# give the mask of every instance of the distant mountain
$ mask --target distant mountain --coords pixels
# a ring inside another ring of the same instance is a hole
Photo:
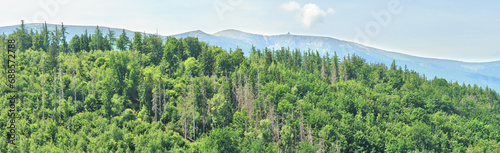
[[[355,54],[366,59],[369,62],[375,62],[390,65],[393,59],[396,60],[396,64],[403,67],[406,65],[409,69],[413,69],[421,74],[425,74],[427,78],[431,79],[435,76],[441,77],[450,81],[469,84],[476,84],[484,88],[487,86],[500,92],[500,61],[476,63],[448,60],[418,57],[365,46],[355,43],[328,37],[293,35],[294,34],[272,35],[271,36],[248,33],[232,29],[228,29],[212,34],[208,34],[199,30],[173,35],[173,37],[198,37],[200,41],[208,42],[209,44],[219,46],[225,49],[235,48],[239,47],[248,55],[252,45],[259,49],[263,49],[266,47],[270,49],[278,49],[282,47],[296,48],[306,52],[309,49],[314,51],[316,50],[322,54],[329,53],[331,56],[336,51],[340,58],[348,54]],[[68,42],[75,34],[81,35],[86,29],[89,34],[94,33],[96,26],[84,26],[66,25],[68,33],[67,38]],[[19,25],[0,27],[0,33],[8,34],[15,30]],[[41,24],[25,24],[28,29],[32,28],[40,32]],[[122,29],[117,28],[108,28],[115,32],[117,36],[121,35]],[[125,30],[129,38],[132,38],[135,31]],[[100,26],[99,28],[105,33],[109,32],[107,27]],[[55,25],[48,24],[49,31],[55,29]],[[161,36],[164,40],[167,36]]]
[[[431,79],[435,76],[441,77],[453,82],[457,81],[461,84],[464,82],[468,84],[477,84],[483,88],[487,86],[500,92],[500,65],[500,61],[493,62],[475,63],[438,59],[418,57],[379,49],[365,46],[355,43],[327,37],[292,35],[291,34],[275,35],[270,36],[246,33],[241,31],[231,29],[218,32],[212,35],[204,34],[209,36],[199,37],[200,40],[208,42],[213,45],[221,46],[226,49],[239,47],[243,49],[247,54],[252,46],[262,49],[266,47],[273,49],[278,49],[282,47],[289,47],[291,50],[297,48],[303,51],[310,49],[319,51],[324,54],[327,52],[331,55],[336,51],[339,56],[342,57],[348,54],[355,54],[364,58],[369,62],[375,62],[390,65],[393,59],[396,59],[396,64],[403,67],[406,65],[409,69],[413,69],[421,74],[425,74],[427,78]],[[190,32],[173,36],[177,37],[196,36]]]

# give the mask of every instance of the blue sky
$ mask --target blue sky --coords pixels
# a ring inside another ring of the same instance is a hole
[[[140,1],[132,0],[109,0],[105,1],[93,0],[78,1],[74,0],[18,0],[3,2],[0,8],[0,26],[15,25],[22,19],[29,23],[47,20],[48,23],[58,23],[63,22],[67,25],[99,25],[153,33],[158,29],[159,33],[163,35],[168,35],[197,30],[213,33],[227,29],[236,29],[247,32],[266,35],[283,34],[289,32],[293,34],[322,36],[326,36],[344,40],[357,42],[370,46],[386,50],[418,56],[474,62],[480,62],[500,60],[500,5],[500,1],[488,0],[468,1],[464,0],[446,1],[416,0],[385,0],[381,1],[351,0],[326,0],[322,1],[288,0],[267,1],[263,0],[205,0],[195,1],[191,0],[177,1],[144,0]]]

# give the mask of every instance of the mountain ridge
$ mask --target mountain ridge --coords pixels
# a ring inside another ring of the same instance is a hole
[[[200,32],[207,35],[220,36],[216,34],[226,31],[235,31],[251,35],[270,36],[285,36],[285,35],[305,37],[310,37],[329,38],[345,42],[354,43],[359,45],[389,52],[397,53],[420,58],[443,60],[460,62],[473,64],[488,63],[500,63],[500,60],[486,61],[467,61],[455,59],[442,58],[436,57],[427,57],[399,52],[397,51],[388,50],[374,46],[369,46],[362,44],[328,36],[302,35],[304,34],[273,34],[269,35],[263,34],[258,34],[247,32],[240,30],[229,28],[231,29],[225,29],[211,34],[199,29],[180,33],[176,34],[166,35],[159,35],[163,38],[170,36],[178,36],[191,34],[194,32]],[[124,29],[129,37],[134,35],[133,32],[139,32],[144,33],[140,31],[128,30],[124,28],[120,28],[104,26],[99,26],[102,31],[108,28],[112,29],[112,31],[118,31],[115,29],[118,29],[120,33],[116,33],[117,35],[121,34],[121,30]],[[92,34],[96,26],[90,25],[75,25],[69,24],[64,27],[90,27],[86,28],[89,34]],[[19,28],[20,24],[16,25],[0,26],[0,33],[8,34],[3,28],[8,28],[12,29],[11,32],[18,28]],[[26,25],[28,29],[35,27],[39,28],[33,30],[40,30],[43,23],[28,23],[24,25]],[[58,24],[47,24],[49,30],[54,28],[54,26],[61,26]],[[71,40],[71,36],[66,39]],[[130,31],[132,34],[128,35]],[[145,33],[148,34],[154,34],[152,33]],[[102,30],[101,28],[106,28]]]
[[[394,59],[397,65],[404,67],[405,65],[410,69],[412,69],[429,78],[436,76],[444,78],[450,81],[458,81],[470,84],[477,84],[483,87],[487,86],[498,91],[500,90],[500,72],[496,71],[500,69],[500,61],[476,62],[469,62],[450,59],[443,59],[411,55],[398,52],[385,50],[348,41],[325,36],[320,36],[298,35],[293,34],[263,35],[244,32],[236,29],[228,29],[210,34],[200,30],[195,30],[166,36],[160,35],[161,38],[165,39],[170,36],[178,38],[185,37],[196,37],[200,40],[227,50],[234,49],[238,47],[242,49],[245,55],[249,55],[252,46],[263,51],[264,48],[273,49],[287,48],[294,49],[298,49],[302,51],[317,51],[323,55],[328,53],[332,56],[335,51],[341,58],[349,54],[355,54],[367,60],[367,62],[378,63],[383,63],[389,66]],[[69,41],[75,34],[80,35],[86,30],[91,35],[97,26],[64,25],[68,30],[67,41]],[[108,29],[115,32],[117,37],[122,33],[122,29],[103,26],[99,26],[103,33],[107,33]],[[0,27],[0,33],[10,33],[20,26],[18,25]],[[42,23],[25,24],[27,29],[33,28],[35,31],[41,28]],[[127,36],[131,39],[135,31],[125,29]],[[53,30],[56,24],[48,24],[48,29]]]

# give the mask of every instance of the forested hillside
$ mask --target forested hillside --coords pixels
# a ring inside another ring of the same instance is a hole
[[[355,55],[339,57],[335,54],[322,56],[318,52],[284,48],[273,50],[265,48],[252,48],[250,55],[244,55],[241,49],[225,50],[190,37],[179,39],[170,37],[165,40],[155,35],[134,34],[133,38],[97,29],[91,33],[73,37],[69,43],[65,41],[65,28],[61,26],[53,31],[44,30],[32,32],[22,26],[11,34],[0,36],[1,57],[2,63],[7,63],[7,39],[16,39],[16,81],[14,87],[17,91],[16,116],[16,145],[7,142],[11,118],[8,114],[10,107],[6,71],[2,70],[0,77],[1,108],[0,123],[0,152],[261,152],[415,152],[419,151],[442,152],[500,152],[500,95],[492,89],[452,82],[436,77],[431,79],[403,66],[369,63]],[[2,64],[2,69],[7,69],[7,64]]]

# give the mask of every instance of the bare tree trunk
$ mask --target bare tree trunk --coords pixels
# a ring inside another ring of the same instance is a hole
[[[248,75],[246,74],[244,75],[245,91],[245,100],[247,105],[246,106],[248,114],[248,117],[251,117],[253,113],[254,109],[254,100],[255,98],[253,93],[253,89],[251,85],[248,81]]]
[[[300,118],[299,122],[300,122],[299,130],[300,140],[303,141],[304,141],[305,134],[304,127],[304,121],[303,114],[300,108],[299,107]]]
[[[187,117],[186,112],[188,111],[187,108],[187,102],[186,102],[188,98],[186,94],[186,90],[188,90],[184,88],[183,93],[183,99],[184,99],[181,103],[180,105],[182,109],[183,110],[179,112],[181,116],[181,123],[184,134],[184,139],[187,139]]]
[[[152,109],[154,113],[154,122],[157,123],[157,93],[155,92],[153,92],[153,97],[152,102],[153,104]]]
[[[162,85],[163,87],[163,91],[162,89],[163,95],[163,100],[162,107],[163,113],[165,111],[166,99],[166,88],[164,84]]]
[[[42,66],[41,82],[42,92],[42,110],[43,108],[42,113],[42,119],[44,119],[45,113],[45,94],[44,87],[45,89],[44,82],[45,84],[44,71],[44,66]]]
[[[225,97],[229,97],[230,99],[230,103],[232,104],[225,107],[231,107],[227,110],[231,110],[231,113],[233,113],[231,109],[232,108],[234,108],[234,104],[232,100],[234,100],[230,97],[230,93],[227,92],[229,91],[224,90],[224,92]],[[227,70],[225,68],[225,81],[229,87],[227,88],[230,88],[230,84],[228,80],[227,74]],[[223,125],[224,126],[228,125],[229,123],[229,121],[228,120],[224,120]],[[225,87],[225,86],[224,84],[222,88],[224,89]]]
[[[157,108],[159,112],[158,114],[159,114],[161,120],[162,108],[162,100],[161,96],[162,98],[161,78],[159,78],[158,81],[158,89],[157,87],[158,91],[158,100],[157,100],[159,104],[158,104]]]
[[[258,91],[257,92],[257,97],[260,104],[261,104],[260,107],[262,107],[263,102],[262,101],[260,95],[261,90],[260,89],[260,70],[261,69],[257,68],[257,82],[256,87]],[[260,110],[258,114],[256,116],[256,127],[260,127],[258,125],[260,120],[262,116],[262,110],[263,112],[262,108],[258,108],[256,108]]]
[[[332,84],[335,84],[337,79],[337,73],[336,64],[334,61],[332,68],[331,74],[331,78],[330,79]]]
[[[91,91],[92,95],[95,95],[94,88],[94,82],[93,67],[93,62],[91,65],[91,71],[90,69],[91,73],[91,78],[92,92]]]
[[[335,145],[335,147],[333,147],[333,142],[332,145],[332,151],[334,152],[338,152],[339,151],[339,147],[338,140],[339,140],[337,136],[336,138]]]
[[[81,92],[81,97],[82,95],[81,99],[83,103],[85,100],[85,96],[84,98],[85,95],[83,89]]]
[[[57,92],[56,87],[57,89],[56,85],[57,87],[56,80],[55,76],[56,72],[54,68],[53,79],[53,93],[54,97],[53,110],[54,108],[53,114],[54,116],[52,117],[55,117],[56,109],[57,95],[56,90]]]
[[[60,83],[59,81],[60,85],[60,89],[59,104],[59,121],[61,118],[61,103],[63,98],[64,100],[64,92],[63,87],[62,72],[61,63],[59,63],[59,75]]]
[[[213,85],[214,92],[215,91],[217,91],[217,84],[216,86],[217,80],[217,78],[214,71],[212,74],[213,81],[212,79]]]
[[[276,117],[274,110],[274,106],[271,101],[270,103],[269,101],[269,114],[273,129],[274,141],[275,142],[279,141],[280,139],[280,135],[279,131],[280,133],[279,126],[279,121],[278,117]]]
[[[319,142],[317,147],[318,149],[317,153],[324,153],[325,152],[324,145],[324,140],[322,139],[325,139],[321,136],[319,136],[320,138],[319,137]]]
[[[310,145],[313,145],[313,139],[312,130],[311,126],[308,126],[308,138]]]
[[[202,128],[202,132],[205,133],[206,119],[206,98],[205,87],[204,83],[205,85],[204,79],[205,81],[205,76],[203,76],[201,82],[201,87],[200,91],[201,89],[202,98],[201,103],[202,101],[202,107],[201,105],[202,109],[201,108],[202,112],[202,125],[203,123]]]
[[[196,140],[196,132],[195,127],[196,129],[195,120],[195,104],[196,106],[195,99],[196,99],[194,91],[194,86],[193,81],[191,75],[190,78],[191,88],[192,100],[191,98],[192,102],[192,106],[193,110],[192,109],[193,121],[193,140]]]
[[[183,119],[185,120],[184,123],[184,138],[187,139],[187,124],[186,126],[187,122],[187,118]]]
[[[77,99],[76,96],[77,98],[76,91],[76,86],[77,82],[76,84],[76,78],[75,69],[74,60],[72,66],[73,71],[72,73],[73,77],[74,89],[74,106],[75,112],[76,114],[77,106],[77,102],[76,104]]]
[[[342,74],[344,81],[347,81],[349,78],[349,74],[347,72],[347,65],[346,67],[347,62],[346,64],[347,61],[343,61],[343,64],[341,64],[343,70],[342,73],[344,74]]]
[[[238,74],[238,75],[234,75],[233,82],[232,81],[233,88],[232,88],[234,96],[236,100],[236,105],[238,110],[241,110],[242,107],[245,106],[245,98],[243,94],[243,91],[241,83],[241,75]],[[239,75],[239,77],[237,76]]]

